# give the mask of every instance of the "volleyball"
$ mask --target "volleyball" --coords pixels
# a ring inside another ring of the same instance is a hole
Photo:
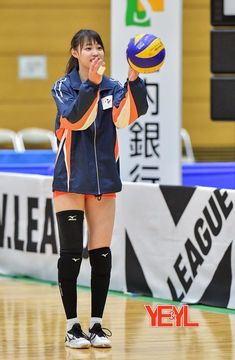
[[[152,34],[139,34],[134,37],[130,39],[126,50],[127,60],[131,68],[140,73],[152,73],[158,71],[164,63],[165,55],[165,48],[160,38]]]

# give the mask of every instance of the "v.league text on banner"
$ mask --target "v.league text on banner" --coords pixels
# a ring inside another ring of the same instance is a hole
[[[126,50],[129,39],[140,33],[151,33],[161,38],[166,48],[166,56],[164,65],[159,72],[150,74],[139,74],[146,84],[149,107],[148,113],[140,118],[128,128],[120,130],[118,134],[120,144],[121,166],[121,178],[126,181],[171,184],[181,184],[181,150],[180,139],[181,117],[181,33],[182,7],[182,0],[124,0],[118,1],[112,0],[112,22],[111,27],[112,31],[111,44],[111,72],[113,77],[123,83],[126,79],[128,68],[126,57]]]

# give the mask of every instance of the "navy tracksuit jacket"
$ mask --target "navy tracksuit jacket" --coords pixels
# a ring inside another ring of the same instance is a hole
[[[146,113],[148,108],[146,89],[143,81],[139,77],[133,82],[127,81],[123,87],[119,82],[105,76],[104,75],[101,84],[97,85],[88,80],[81,82],[77,69],[73,69],[70,73],[56,81],[52,90],[52,94],[57,106],[57,113],[55,130],[58,141],[58,149],[54,172],[53,187],[53,191],[73,192],[74,193],[99,195],[107,193],[112,193],[121,191],[122,184],[120,179],[118,161],[119,157],[118,152],[118,142],[116,128],[122,128],[128,126],[140,116]]]

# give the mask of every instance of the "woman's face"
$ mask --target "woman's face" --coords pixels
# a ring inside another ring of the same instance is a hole
[[[101,45],[96,42],[92,41],[93,42],[86,40],[85,41],[82,47],[82,49],[79,45],[78,48],[72,50],[72,55],[78,59],[79,63],[79,69],[84,68],[89,69],[91,62],[97,57],[100,59],[104,60],[104,51]]]

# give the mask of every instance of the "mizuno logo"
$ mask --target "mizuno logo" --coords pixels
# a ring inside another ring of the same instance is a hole
[[[76,221],[77,220],[76,216],[78,215],[73,215],[75,216],[68,216],[68,221]]]
[[[110,253],[105,253],[107,254],[102,254],[101,256],[105,257]]]
[[[72,258],[73,261],[76,262],[81,259],[79,258]]]

